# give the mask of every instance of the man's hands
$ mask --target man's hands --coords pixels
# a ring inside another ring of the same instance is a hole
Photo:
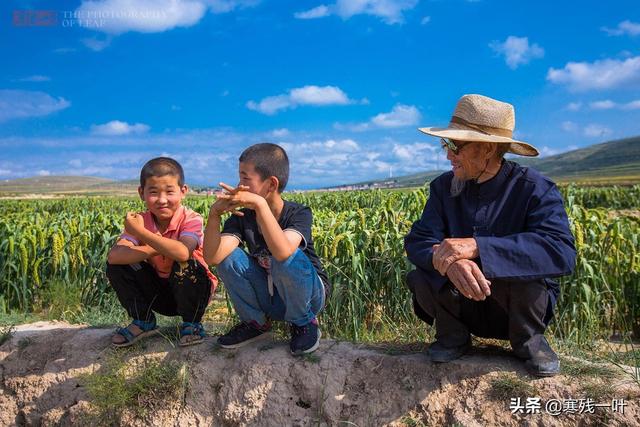
[[[477,243],[474,238],[450,238],[442,241],[442,243],[433,246],[433,266],[442,276],[447,276],[453,284],[465,297],[478,301],[484,300],[490,293],[490,287],[491,283],[486,279],[478,266],[472,259],[477,258],[479,254]]]
[[[441,275],[445,276],[450,266],[457,261],[463,259],[471,260],[478,257],[479,255],[476,239],[472,238],[449,238],[442,241],[442,243],[433,246],[433,266]]]
[[[144,224],[144,220],[143,216],[137,213],[133,212],[128,212],[125,217],[125,221],[124,225],[126,233],[132,236],[141,241],[141,235],[145,229]]]
[[[260,203],[265,202],[264,198],[249,191],[249,187],[243,185],[239,185],[235,188],[221,182],[219,185],[227,191],[225,192],[216,194],[216,200],[210,209],[210,213],[219,217],[226,212],[230,212],[235,215],[242,216],[244,214],[236,209],[243,207],[254,210],[258,207]]]
[[[486,279],[476,263],[467,259],[460,259],[452,264],[447,271],[447,276],[452,283],[465,297],[477,301],[481,301],[491,294],[490,287],[491,283]]]

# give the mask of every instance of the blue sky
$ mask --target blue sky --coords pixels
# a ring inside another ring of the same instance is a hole
[[[435,139],[417,132],[417,126],[446,125],[460,95],[476,92],[512,103],[516,109],[516,137],[537,146],[544,156],[609,140],[640,134],[640,9],[635,1],[584,1],[579,3],[550,1],[386,0],[273,1],[265,0],[175,0],[11,1],[0,5],[0,52],[4,58],[0,75],[0,180],[43,175],[89,175],[120,179],[136,178],[144,161],[161,154],[175,157],[184,164],[188,183],[216,185],[219,181],[236,182],[238,157],[243,148],[257,142],[271,141],[285,146],[291,159],[290,188],[311,188],[448,167]]]

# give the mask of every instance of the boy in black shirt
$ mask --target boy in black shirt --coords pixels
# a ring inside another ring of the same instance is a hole
[[[300,204],[283,200],[281,194],[288,180],[289,164],[286,152],[279,145],[264,143],[251,146],[242,153],[239,160],[240,183],[236,188],[220,183],[226,192],[217,196],[216,202],[211,206],[204,239],[204,258],[207,263],[217,265],[218,276],[222,279],[241,322],[217,340],[223,348],[237,348],[263,336],[271,327],[270,320],[285,320],[291,324],[291,354],[299,355],[317,350],[321,336],[316,317],[324,305],[327,276],[314,250],[311,233],[312,214],[309,208]],[[221,217],[226,211],[233,214],[225,223],[221,233]],[[239,248],[240,243],[244,245],[247,252]]]

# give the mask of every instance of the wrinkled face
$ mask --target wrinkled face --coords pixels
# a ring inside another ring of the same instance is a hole
[[[179,182],[179,177],[172,175],[166,175],[159,177],[153,176],[146,180],[144,188],[139,187],[139,193],[141,198],[145,203],[149,211],[160,221],[170,220],[176,211],[181,206],[181,202],[188,190],[186,185],[180,187]]]
[[[458,147],[457,154],[445,146],[444,148],[447,153],[447,158],[451,163],[454,176],[460,180],[465,181],[477,178],[487,166],[487,162],[489,158],[487,150],[488,144],[484,143],[473,142],[452,140],[453,143]]]
[[[239,171],[240,185],[244,185],[249,187],[249,191],[255,194],[257,194],[265,198],[271,193],[277,191],[278,182],[276,177],[270,177],[264,180],[261,178],[260,174],[256,171],[253,163],[247,162],[240,162],[239,167]]]

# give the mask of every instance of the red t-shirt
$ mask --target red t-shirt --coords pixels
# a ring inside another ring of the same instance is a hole
[[[171,239],[178,240],[182,237],[187,236],[191,237],[197,242],[197,246],[191,255],[194,259],[204,266],[211,282],[212,290],[212,295],[217,286],[218,280],[209,269],[203,257],[203,219],[201,215],[181,205],[174,214],[166,230],[162,234],[158,229],[152,214],[150,211],[140,212],[144,219],[144,225],[146,229],[160,236]],[[169,278],[174,260],[162,255],[157,255],[147,260],[155,269],[159,277],[164,278]],[[137,246],[141,243],[134,237],[124,232],[118,238],[130,241]]]

